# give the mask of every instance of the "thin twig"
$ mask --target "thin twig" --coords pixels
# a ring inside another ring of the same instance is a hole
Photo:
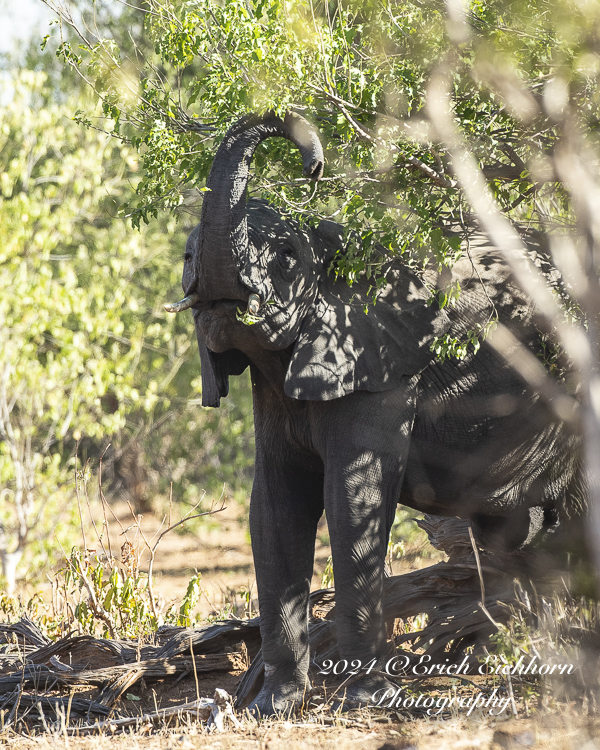
[[[472,525],[469,523],[469,534],[476,561],[479,576],[481,591],[481,600],[479,606],[483,612],[499,631],[504,630],[493,618],[485,606],[485,589],[480,560],[472,529]],[[517,716],[517,711],[511,679],[510,670],[507,675],[507,686],[513,713],[516,718]]]
[[[195,679],[196,693],[197,701],[201,700],[200,699],[198,678],[195,657],[193,649],[193,641],[190,636],[190,650],[192,659],[194,675]],[[197,714],[197,720],[198,718],[198,712]]]
[[[511,702],[512,709],[513,715],[517,718],[518,716],[516,704],[513,690],[511,676],[509,669],[507,672],[507,683],[508,691]]]
[[[103,492],[102,483],[102,461],[111,444],[110,442],[106,447],[99,461],[99,471],[98,478],[99,494],[101,501],[103,511],[104,525],[107,534],[109,553],[109,564],[112,570],[114,566],[113,561],[110,532],[109,530],[106,512],[106,508],[107,502]]]
[[[140,556],[137,552],[139,545],[139,539],[141,535],[143,539],[147,544],[145,537],[141,528],[141,520],[143,516],[140,514],[136,515],[129,499],[126,500],[126,501],[132,516],[134,520],[134,524],[127,529],[135,527],[137,531],[137,538],[135,548],[136,552],[134,576],[137,578],[139,574],[139,568]]]
[[[77,569],[68,556],[57,538],[57,540],[66,561],[76,576],[80,576],[83,583],[88,592],[94,613],[98,617],[105,623],[112,639],[117,639],[113,621],[109,613],[99,604],[93,588],[80,561]],[[65,604],[70,607],[67,597],[66,582],[65,584]],[[85,565],[85,558],[83,562]]]
[[[481,593],[481,600],[479,603],[479,607],[499,631],[504,629],[501,625],[495,621],[485,606],[485,588],[479,554],[475,541],[471,525],[469,525],[469,533],[471,542],[475,557],[479,577]]]
[[[92,512],[89,498],[89,494],[87,488],[87,481],[84,480],[83,486],[84,488],[84,495],[86,500],[86,504],[88,508],[88,512],[96,535],[105,557],[108,557],[108,555],[103,542],[101,534],[98,531],[94,517]],[[89,459],[86,463],[86,469],[89,462]]]
[[[90,725],[86,725],[79,727],[73,727],[70,732],[77,735],[85,733],[100,732],[105,729],[109,729],[113,731],[117,728],[122,728],[146,722],[154,722],[158,720],[163,721],[171,717],[176,716],[195,713],[200,710],[208,713],[214,702],[207,698],[202,698],[196,701],[167,708],[160,709],[156,712],[134,717],[128,717],[117,719],[110,719]]]
[[[480,582],[481,594],[481,603],[484,604],[485,602],[485,589],[479,555],[478,551],[474,537],[471,524],[469,524],[469,533],[470,539],[474,553],[479,577]]]
[[[75,477],[75,488],[79,514],[83,543],[84,555],[88,554],[87,553],[87,546],[85,533],[83,519],[80,497],[77,473],[78,451],[79,441],[76,442],[74,475]]]
[[[153,587],[153,567],[157,549],[163,537],[171,531],[186,522],[198,518],[220,512],[227,508],[223,505],[219,508],[192,515],[188,515],[201,503],[205,496],[205,492],[201,498],[185,516],[179,521],[168,526],[156,539],[153,544],[149,542],[141,527],[139,520],[135,520],[139,532],[148,550],[150,555],[148,571],[148,590],[153,617],[158,621],[158,615],[156,608]],[[169,522],[171,518],[172,492],[172,482],[171,484],[169,503]]]

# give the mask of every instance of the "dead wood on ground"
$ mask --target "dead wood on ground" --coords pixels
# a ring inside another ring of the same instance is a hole
[[[32,720],[57,721],[68,714],[71,721],[85,728],[102,716],[105,725],[128,726],[129,718],[118,714],[117,703],[127,690],[142,680],[147,684],[159,680],[178,680],[187,675],[213,673],[218,688],[218,672],[245,671],[236,692],[236,707],[246,706],[262,685],[264,669],[260,647],[259,617],[244,621],[228,620],[198,628],[162,627],[155,635],[153,643],[97,638],[90,636],[67,636],[53,643],[26,617],[13,624],[0,624],[0,709],[4,714],[4,726]],[[527,558],[521,553],[504,555],[481,552],[476,560],[466,521],[426,517],[421,523],[434,546],[447,552],[449,560],[411,573],[387,578],[384,585],[384,615],[390,623],[426,614],[429,622],[420,632],[401,633],[397,627],[393,647],[403,646],[411,664],[423,653],[458,658],[467,646],[474,646],[476,653],[496,629],[495,623],[508,621],[511,603],[517,604],[513,579],[516,573],[527,573]],[[335,627],[335,593],[332,588],[311,593],[311,621],[309,627],[309,641],[314,664],[338,658]],[[97,690],[93,699],[74,696],[73,690],[83,688]],[[163,711],[148,721],[173,716],[173,710]],[[486,594],[482,608],[482,590]],[[248,667],[248,655],[254,658]]]

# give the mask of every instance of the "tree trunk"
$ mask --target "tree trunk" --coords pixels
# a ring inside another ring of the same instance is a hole
[[[0,550],[0,559],[2,566],[2,573],[6,583],[6,592],[10,597],[14,594],[16,587],[16,569],[23,556],[23,549],[18,547],[15,551],[9,552],[5,549]]]

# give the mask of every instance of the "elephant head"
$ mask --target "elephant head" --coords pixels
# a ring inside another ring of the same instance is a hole
[[[416,374],[432,359],[427,343],[449,325],[445,313],[426,303],[429,295],[420,282],[404,269],[396,278],[391,267],[387,270],[389,285],[366,316],[364,311],[367,302],[366,289],[361,283],[350,290],[343,280],[337,281],[327,273],[333,256],[344,249],[342,227],[330,221],[322,221],[316,229],[285,218],[263,201],[246,199],[249,169],[256,147],[267,138],[277,136],[291,140],[301,151],[305,176],[317,181],[323,174],[324,156],[318,136],[306,119],[289,112],[283,120],[271,112],[263,116],[247,116],[231,127],[217,151],[207,183],[200,223],[188,238],[182,284],[186,298],[164,308],[174,313],[192,307],[202,364],[202,403],[206,406],[219,406],[221,397],[228,395],[228,376],[243,373],[254,350],[290,350],[291,356],[285,383],[285,394],[296,399],[327,400],[358,390],[380,391],[395,387],[402,376]]]

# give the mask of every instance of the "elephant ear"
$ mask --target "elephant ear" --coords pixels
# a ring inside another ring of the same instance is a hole
[[[219,407],[221,397],[227,397],[229,389],[229,376],[242,374],[249,364],[247,357],[240,350],[232,349],[222,353],[212,352],[201,339],[197,336],[201,363],[202,391],[202,406]]]
[[[434,303],[428,304],[430,293],[416,276],[403,267],[389,267],[386,274],[388,283],[374,305],[368,298],[369,283],[364,279],[349,287],[344,279],[335,280],[324,271],[315,305],[304,321],[293,351],[285,382],[285,394],[299,400],[330,400],[357,391],[381,392],[399,386],[403,378],[412,376],[423,370],[436,356],[429,350],[433,338],[447,331],[451,324],[449,316]],[[326,232],[334,232],[329,225]]]

